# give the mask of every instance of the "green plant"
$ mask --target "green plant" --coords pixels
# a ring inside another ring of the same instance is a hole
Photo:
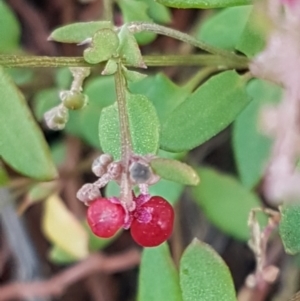
[[[3,32],[3,38],[0,42],[0,82],[1,99],[0,108],[0,155],[5,165],[0,165],[0,185],[27,195],[19,210],[23,212],[32,204],[44,199],[43,232],[51,244],[50,261],[62,264],[83,260],[115,241],[124,229],[129,229],[135,242],[146,247],[143,251],[139,275],[138,300],[143,301],[177,300],[190,301],[237,300],[232,277],[224,261],[208,244],[194,239],[183,252],[177,272],[166,242],[171,236],[179,200],[185,185],[192,186],[190,194],[210,222],[229,236],[239,241],[248,242],[256,261],[256,268],[248,277],[238,299],[247,300],[242,293],[246,290],[253,300],[275,282],[279,272],[275,259],[269,261],[267,244],[277,242],[271,237],[279,225],[279,233],[287,253],[295,254],[300,252],[298,224],[299,220],[299,173],[296,167],[299,156],[298,104],[299,96],[297,85],[299,77],[294,65],[300,58],[297,48],[299,42],[293,31],[300,23],[295,18],[300,12],[300,5],[293,1],[258,1],[254,4],[249,0],[184,1],[178,0],[118,0],[114,1],[104,0],[105,15],[102,21],[77,22],[57,28],[50,34],[49,41],[83,45],[84,49],[80,57],[52,57],[19,55],[19,25],[6,3],[0,1],[0,15],[7,16],[0,20],[10,32]],[[44,121],[49,129],[62,132],[68,137],[78,137],[92,149],[102,151],[78,162],[73,171],[62,169],[63,162],[68,161],[64,140],[60,139],[57,145],[51,141],[49,146],[34,118],[30,107],[12,79],[21,85],[31,82],[31,74],[20,68],[62,68],[55,72],[55,83],[49,88],[34,92],[33,111],[37,121]],[[209,143],[232,123],[232,147],[238,172],[238,178],[209,167],[198,166],[188,153],[203,144],[213,147]],[[223,9],[213,11],[213,16],[197,26],[195,36],[161,25],[169,23],[172,15],[167,6],[178,8]],[[198,49],[196,54],[156,55],[142,55],[142,45],[150,45],[158,35],[166,36]],[[80,175],[84,182],[90,167],[97,180],[86,183],[72,195],[87,206],[88,227],[83,220],[82,206],[77,217],[75,210],[67,208],[61,198],[65,193],[60,193],[68,179]],[[152,74],[146,69],[163,66],[191,66],[200,68],[179,86],[162,73]],[[113,24],[113,4],[118,5],[123,22],[122,26]],[[264,5],[270,13],[262,13]],[[181,161],[190,161],[194,168]],[[15,172],[24,176],[19,180]],[[259,191],[266,200],[263,204]]]

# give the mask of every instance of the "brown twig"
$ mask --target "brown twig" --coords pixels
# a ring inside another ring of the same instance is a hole
[[[135,249],[131,249],[120,254],[109,256],[97,253],[91,255],[86,259],[70,267],[58,274],[47,280],[24,283],[18,283],[18,282],[5,285],[0,288],[0,301],[14,300],[17,299],[34,297],[44,297],[49,296],[58,297],[71,285],[84,278],[97,272],[108,273],[113,273],[129,269],[138,264],[140,260],[140,252]]]

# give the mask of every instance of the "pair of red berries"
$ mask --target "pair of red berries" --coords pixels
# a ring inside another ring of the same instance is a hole
[[[114,235],[121,227],[130,228],[131,234],[136,243],[145,247],[151,247],[158,246],[169,238],[172,234],[174,219],[174,211],[172,207],[164,198],[157,196],[148,197],[143,195],[133,199],[136,203],[136,209],[128,215],[123,207],[117,199],[97,198],[91,203],[87,211],[87,221],[93,233],[97,236],[104,238],[108,238]]]

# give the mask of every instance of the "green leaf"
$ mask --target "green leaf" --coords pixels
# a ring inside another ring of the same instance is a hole
[[[118,0],[117,2],[122,12],[122,15],[124,19],[124,23],[132,22],[135,21],[139,21],[152,22],[152,20],[149,16],[147,12],[149,6],[145,3],[137,0]],[[155,34],[151,32],[142,32],[134,35],[138,43],[141,45],[149,44],[151,42],[156,38],[156,34]]]
[[[125,77],[128,81],[135,82],[140,81],[145,78],[147,77],[147,75],[142,73],[130,70],[126,69],[128,68],[123,67],[123,70],[122,70]]]
[[[234,286],[230,272],[228,268],[222,259],[210,246],[195,239],[194,239],[184,252],[180,262],[180,282],[183,298],[184,301],[214,301],[218,300],[227,301],[237,301]]]
[[[147,12],[150,17],[156,23],[166,24],[171,22],[171,14],[170,10],[166,7],[158,3],[153,0],[141,0],[144,2],[148,5],[148,8]]]
[[[281,96],[281,89],[273,84],[257,79],[250,81],[247,87],[247,91],[252,99],[251,103],[243,110],[234,123],[233,130],[233,142],[234,152],[240,177],[242,183],[248,188],[253,188],[259,181],[263,175],[270,153],[272,144],[272,140],[261,133],[259,129],[259,120],[262,107],[267,104],[273,104],[279,100]]]
[[[109,59],[115,55],[119,45],[119,39],[117,34],[113,30],[108,28],[103,29],[99,30],[93,35],[92,42],[90,47],[84,50],[83,56],[86,61],[91,64],[96,64],[105,61]]]
[[[290,204],[285,204],[280,208],[281,216],[281,220],[279,226],[279,232],[286,252],[293,255],[300,252],[300,230],[299,226],[300,216],[300,203],[292,203]]]
[[[69,68],[65,67],[66,68],[60,68],[56,69],[55,77],[55,81],[56,87],[60,89],[69,90],[71,86],[73,79],[72,73],[71,73]]]
[[[23,85],[30,84],[34,79],[34,73],[32,69],[22,68],[23,69],[17,68],[10,68],[5,70],[6,72],[12,79],[17,86],[21,86]]]
[[[159,139],[159,121],[155,109],[149,100],[145,97],[146,96],[126,93],[126,98],[130,129],[134,153],[143,155],[148,154],[154,154],[157,152]],[[120,159],[121,153],[121,146],[119,128],[119,124],[117,104],[115,103],[114,105],[104,108],[101,113],[99,125],[100,144],[104,152],[112,155],[115,160]]]
[[[177,301],[182,301],[181,293],[177,271],[176,270],[166,243],[165,243],[157,247],[151,248],[145,248],[143,252],[139,275],[138,298],[139,301],[164,301],[168,300]]]
[[[156,158],[151,161],[151,166],[156,174],[165,179],[180,183],[186,185],[197,185],[200,180],[197,174],[192,167],[182,162],[175,160],[164,158]]]
[[[223,48],[229,50],[234,50],[237,43],[242,33],[245,26],[251,10],[252,6],[241,6],[239,7],[233,7],[225,9],[215,15],[202,24],[196,34],[196,38],[200,40],[216,47]]]
[[[260,201],[256,195],[245,188],[234,178],[228,175],[221,173],[209,168],[201,168],[198,172],[201,180],[200,184],[192,190],[194,196],[197,203],[211,222],[227,234],[232,236],[237,239],[245,241],[249,240],[250,232],[247,223],[249,213],[252,208],[259,207],[261,206]],[[258,220],[262,222],[265,221],[265,216],[264,219]]]
[[[99,121],[101,112],[103,108],[113,104],[116,98],[114,82],[114,78],[111,76],[102,76],[87,81],[84,88],[84,92],[89,98],[89,103],[84,109],[80,111],[80,122],[81,132],[83,139],[87,141],[91,145],[96,148],[100,149],[99,138]]]
[[[126,25],[123,25],[119,33],[120,45],[119,49],[118,50],[120,55],[126,60],[126,64],[130,65],[133,67],[146,68],[146,66],[143,60],[143,58],[136,40],[134,36],[128,29]]]
[[[105,65],[105,66],[101,74],[104,75],[111,75],[115,74],[118,68],[117,62],[113,59],[109,59]]]
[[[153,76],[149,76],[143,80],[129,85],[130,89],[133,93],[146,95],[151,102],[152,102],[156,109],[158,117],[162,125],[170,114],[170,113],[186,99],[190,92],[183,88],[178,86],[162,73],[158,73],[157,75]]]
[[[0,38],[1,36],[0,43],[0,52],[8,53],[19,48],[19,46],[21,31],[19,23],[15,15],[8,5],[4,1],[0,1]]]
[[[212,77],[202,85],[190,96],[173,111],[162,125],[160,141],[161,148],[169,151],[178,152],[192,149],[198,146],[217,134],[231,123],[237,116],[240,112],[249,102],[245,87],[246,81],[234,71],[226,71]]]
[[[225,7],[243,5],[252,4],[252,0],[201,0],[158,0],[156,1],[166,6],[177,8],[196,8],[207,9]]]
[[[45,206],[42,224],[42,228],[45,236],[55,245],[56,245],[68,254],[77,259],[82,259],[88,256],[88,235],[82,225],[68,209],[58,195],[54,194],[48,198],[45,202]]]
[[[264,12],[258,11],[258,9],[254,7],[250,15],[246,25],[241,36],[236,46],[236,49],[247,55],[249,57],[253,57],[264,49],[267,36],[268,36],[268,30],[269,22],[264,14]]]
[[[96,22],[82,22],[70,24],[59,28],[53,31],[48,39],[49,40],[53,40],[58,42],[71,43],[80,43],[84,41],[89,38],[92,38],[93,36],[98,30],[103,29],[112,29],[113,27],[110,21],[98,21]]]
[[[50,250],[49,254],[48,255],[50,261],[56,264],[61,265],[65,265],[73,263],[79,260],[75,257],[66,252],[58,246],[54,245]]]
[[[31,113],[23,96],[8,76],[4,72],[0,67],[0,89],[1,93],[0,112],[0,156],[13,168],[19,172],[28,176],[41,180],[48,180],[57,177],[57,172],[51,157],[49,149],[41,131],[37,125]]]

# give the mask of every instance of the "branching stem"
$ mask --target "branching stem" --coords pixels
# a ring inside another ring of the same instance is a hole
[[[172,66],[214,66],[221,70],[232,69],[248,69],[248,60],[243,57],[236,55],[240,60],[225,58],[219,55],[199,54],[197,55],[153,55],[143,56],[143,60],[147,66],[151,67]],[[28,56],[6,55],[0,55],[0,66],[11,68],[41,68],[74,67],[94,67],[96,66],[88,63],[81,57],[59,57],[37,56]],[[104,68],[105,63],[96,65],[99,67]]]

